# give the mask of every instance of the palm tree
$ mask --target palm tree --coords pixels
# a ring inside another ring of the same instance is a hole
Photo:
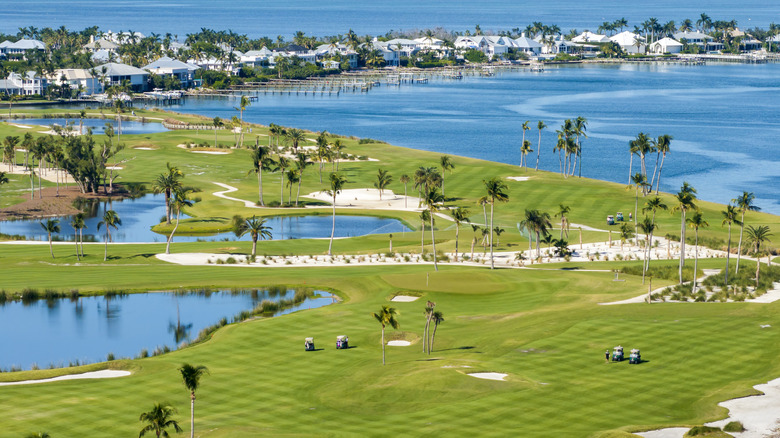
[[[439,192],[437,187],[431,187],[425,195],[424,202],[429,213],[432,243],[432,248],[435,271],[438,271],[437,258],[435,242],[435,234],[433,217],[435,211],[439,210],[439,205],[444,202],[444,196]]]
[[[537,128],[539,132],[538,146],[537,150],[537,154],[536,165],[535,170],[538,171],[541,146],[541,134],[543,129],[547,127],[543,120],[539,120],[537,124]]]
[[[9,180],[5,172],[0,172],[0,185],[6,184],[10,181]]]
[[[526,131],[530,130],[531,129],[529,126],[530,121],[524,121],[522,125],[522,130],[521,151],[521,168],[523,165],[523,159],[524,155],[522,155],[522,150],[525,145],[526,142],[525,137]]]
[[[400,177],[399,181],[403,184],[404,184],[404,193],[405,207],[403,208],[408,208],[407,201],[408,197],[407,196],[407,185],[411,180],[411,179],[408,174],[404,174]]]
[[[629,180],[628,184],[631,185],[632,178],[633,174],[632,175],[633,158],[636,153],[637,155],[637,153],[639,149],[635,140],[630,140],[629,143],[630,160],[629,171]]]
[[[256,248],[258,239],[262,240],[271,239],[272,237],[272,228],[265,225],[267,220],[264,218],[257,218],[256,216],[252,216],[252,218],[245,220],[239,227],[239,235],[242,236],[249,233],[253,243],[251,256],[254,260],[256,256]]]
[[[527,155],[533,151],[531,148],[531,142],[527,140],[524,140],[521,149],[521,167],[527,167]]]
[[[435,338],[436,330],[437,332],[438,325],[444,322],[443,313],[439,311],[434,311],[431,320],[434,324],[434,328],[430,341],[428,351],[429,356],[432,351]]]
[[[444,196],[444,180],[443,175],[449,172],[450,174],[455,167],[449,155],[442,155],[440,158],[440,165],[442,170],[441,185],[442,192],[442,196]]]
[[[644,190],[648,183],[645,175],[638,171],[631,179],[632,184],[635,189],[635,209],[634,213],[635,229],[635,233],[637,232],[638,216],[637,217],[638,207],[638,192],[640,187]],[[630,184],[629,188],[632,186]]]
[[[292,190],[293,186],[297,184],[300,180],[299,172],[295,169],[289,169],[284,175],[286,182],[287,180],[287,185],[289,189],[288,201],[288,205],[292,205]]]
[[[83,237],[82,230],[86,227],[84,217],[84,213],[79,213],[72,217],[71,225],[78,234],[73,236],[76,242],[76,250],[77,259],[80,260],[80,257],[83,256]],[[81,242],[81,256],[79,253],[79,242]]]
[[[185,363],[179,369],[185,386],[190,393],[191,401],[191,417],[190,421],[191,425],[191,438],[194,438],[194,410],[196,397],[195,393],[199,386],[200,378],[209,372],[205,366],[195,366]]]
[[[657,158],[656,165],[658,168],[657,180],[656,185],[656,195],[658,195],[660,186],[661,174],[665,159],[666,155],[670,150],[671,141],[673,137],[665,134],[658,137],[655,143],[657,153],[661,155],[661,159],[660,166],[658,164],[658,160]],[[651,190],[652,188],[652,181],[651,183]],[[655,171],[654,176],[655,178]]]
[[[390,307],[383,305],[381,309],[378,313],[372,313],[372,316],[381,324],[382,332],[381,338],[382,346],[382,354],[383,352],[382,361],[383,365],[385,365],[385,337],[384,335],[385,331],[385,327],[389,325],[394,329],[399,329],[399,324],[396,318],[398,314],[395,308]]]
[[[237,147],[243,147],[243,136],[244,132],[243,125],[243,113],[247,107],[251,105],[251,100],[246,95],[242,95],[240,101],[239,107],[240,115],[241,132],[240,135],[240,145],[237,145]]]
[[[647,266],[650,253],[649,249],[651,245],[651,237],[654,231],[657,227],[653,220],[649,217],[645,216],[641,222],[637,220],[639,227],[645,235],[646,249],[647,250],[644,256],[643,265],[642,277],[643,285],[645,280],[645,275],[647,270],[646,266]]]
[[[298,151],[299,143],[305,141],[305,134],[303,130],[295,128],[292,128],[286,131],[286,140],[289,142],[293,149],[293,153],[296,154]]]
[[[426,347],[427,347],[429,336],[428,337],[430,323],[432,318],[436,303],[431,301],[427,301],[426,306],[424,310],[425,322],[423,334],[423,352],[425,353],[428,351]]]
[[[757,227],[748,226],[747,234],[748,240],[754,247],[754,255],[756,258],[756,275],[755,279],[756,285],[756,289],[759,285],[760,263],[761,251],[761,245],[765,242],[770,242],[769,236],[771,235],[769,226],[762,225]]]
[[[745,220],[745,213],[748,211],[760,211],[760,208],[754,204],[755,196],[752,192],[743,191],[741,195],[731,201],[735,204],[737,208],[741,213],[740,235],[738,247],[738,257],[736,265],[736,272],[738,274],[741,255],[741,247],[743,239],[743,235]]]
[[[111,239],[111,235],[110,230],[112,228],[117,229],[122,223],[120,218],[116,211],[112,210],[107,210],[103,216],[103,220],[97,224],[97,230],[99,231],[102,226],[105,226],[106,232],[105,248],[104,257],[104,261],[108,260],[107,259],[107,252],[108,244]]]
[[[52,258],[54,258],[52,242],[52,234],[60,232],[59,220],[55,219],[47,219],[46,222],[40,222],[41,227],[47,232],[48,240],[50,247],[50,251]]]
[[[493,221],[494,215],[494,208],[495,202],[508,202],[509,197],[506,191],[508,187],[501,179],[494,177],[489,180],[483,180],[485,187],[487,197],[491,206],[490,223],[489,229],[492,230],[494,227]],[[491,269],[494,269],[493,246],[493,234],[491,230],[490,237],[491,265]]]
[[[693,278],[692,289],[692,294],[696,294],[697,280],[698,254],[698,232],[700,228],[705,228],[710,225],[704,219],[702,214],[700,211],[696,211],[691,217],[687,219],[689,226],[694,229],[695,237],[695,258]]]
[[[424,246],[425,226],[426,222],[432,219],[429,211],[427,209],[422,211],[421,210],[419,217],[421,221],[421,255],[425,254],[424,253]]]
[[[683,284],[683,271],[685,256],[685,231],[686,215],[687,211],[694,210],[697,208],[694,202],[696,199],[696,190],[685,181],[679,192],[675,196],[677,203],[672,212],[681,211],[681,225],[680,248],[679,273],[679,284]]]
[[[214,127],[215,138],[214,147],[217,148],[217,137],[218,129],[224,125],[222,121],[219,117],[213,117],[215,118],[211,121]]]
[[[738,210],[734,205],[729,204],[726,209],[721,212],[723,217],[722,222],[722,226],[728,224],[729,228],[728,232],[727,251],[727,257],[725,273],[724,278],[724,286],[728,288],[729,262],[730,258],[731,236],[732,224],[742,225],[741,221],[737,219],[738,214]]]
[[[455,254],[455,262],[459,261],[458,260],[458,252],[459,234],[460,224],[470,222],[469,217],[470,213],[468,209],[464,207],[458,207],[453,210],[451,210],[451,214],[456,224],[456,231]]]
[[[259,146],[259,141],[251,151],[251,156],[253,164],[253,168],[248,172],[257,174],[258,178],[258,182],[259,202],[261,206],[265,206],[264,203],[263,193],[262,176],[263,171],[269,171],[271,166],[270,153],[270,148],[263,146]]]
[[[342,190],[344,186],[348,181],[346,177],[335,173],[330,173],[330,190],[328,190],[328,194],[333,197],[332,227],[332,231],[328,251],[328,256],[332,256],[332,245],[335,233],[336,202],[336,197]]]
[[[655,223],[655,219],[657,210],[668,210],[668,206],[657,196],[646,202],[643,208],[643,213],[648,213],[646,212],[652,211],[652,216],[651,221],[652,227],[650,227],[651,232],[650,233],[648,241],[648,245],[646,249],[647,255],[645,258],[645,262],[644,273],[649,269],[650,249],[652,245],[654,231],[658,228]]]
[[[576,149],[577,153],[577,157],[574,157],[579,159],[579,176],[581,179],[581,171],[582,167],[581,156],[582,155],[581,150],[582,150],[580,140],[581,137],[586,138],[588,137],[585,133],[587,130],[587,119],[582,116],[578,116],[574,122],[574,129],[573,133],[575,134],[577,147]]]
[[[391,175],[390,175],[388,171],[380,168],[377,174],[377,179],[374,183],[374,187],[375,187],[379,190],[380,202],[382,199],[382,195],[385,188],[391,183],[393,179]]]
[[[166,254],[170,254],[170,246],[180,221],[180,216],[183,208],[193,206],[194,202],[188,199],[186,190],[182,189],[175,192],[173,197],[171,200],[171,209],[176,213],[176,222],[167,240],[166,249]]]
[[[139,434],[139,438],[151,431],[155,433],[158,438],[170,436],[166,429],[173,427],[175,431],[179,433],[183,431],[176,421],[172,419],[172,415],[176,413],[176,409],[166,403],[155,403],[154,407],[148,412],[141,413],[139,420],[148,424],[143,428]]]
[[[166,224],[171,224],[171,217],[170,202],[171,196],[174,192],[182,190],[182,184],[180,180],[185,175],[177,167],[169,165],[171,164],[166,162],[167,172],[160,173],[153,183],[153,190],[155,194],[163,193],[165,194],[166,216]]]
[[[567,240],[569,235],[569,223],[567,215],[571,211],[570,207],[559,203],[559,211],[555,214],[555,218],[556,217],[560,216],[561,220],[561,230],[560,239],[563,239],[565,231]]]
[[[307,167],[314,163],[308,159],[309,155],[303,152],[299,152],[296,156],[295,166],[297,173],[297,181],[298,185],[296,195],[295,205],[297,208],[299,199],[300,191],[304,172]]]

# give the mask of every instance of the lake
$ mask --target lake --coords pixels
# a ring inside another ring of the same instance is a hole
[[[252,309],[265,299],[274,301],[292,297],[296,291],[283,289],[235,291],[221,290],[204,293],[145,293],[111,296],[96,296],[73,299],[36,300],[28,303],[17,301],[0,305],[0,331],[5,333],[0,361],[0,367],[6,369],[15,366],[29,369],[34,363],[43,369],[51,364],[58,367],[77,361],[83,364],[104,361],[110,352],[117,358],[137,356],[144,348],[151,354],[156,348],[166,346],[174,350],[183,342],[195,339],[201,330],[216,323],[223,317],[231,321],[233,316],[243,311]],[[278,314],[284,314],[299,310],[321,307],[335,302],[327,292],[317,292],[316,296]]]
[[[780,176],[776,140],[780,132],[780,64],[711,64],[699,66],[655,64],[580,65],[549,67],[542,73],[505,72],[489,78],[468,76],[461,80],[435,80],[426,85],[379,86],[366,93],[343,93],[336,95],[261,95],[244,113],[245,120],[266,125],[270,123],[379,139],[401,146],[515,164],[519,164],[523,122],[528,120],[532,129],[525,134],[536,152],[538,139],[537,120],[544,120],[549,127],[542,132],[541,168],[557,172],[560,163],[553,151],[557,130],[565,118],[587,117],[588,137],[583,143],[583,176],[626,184],[629,176],[628,141],[642,131],[654,137],[670,133],[674,138],[662,172],[661,190],[675,192],[685,180],[697,188],[701,199],[725,204],[744,190],[755,192],[758,205],[766,212],[780,214]],[[229,118],[237,113],[233,99],[188,99],[184,104],[171,107],[177,111]],[[417,165],[410,162],[409,172]]]
[[[37,119],[31,118],[29,119],[5,119],[1,121],[19,125],[32,125],[48,127],[55,125],[60,127],[71,126],[72,131],[79,132],[80,122],[83,126],[86,134],[87,127],[92,129],[94,135],[103,135],[106,128],[106,124],[110,124],[116,134],[119,130],[116,120],[108,119],[92,119],[88,118],[82,119],[47,118]],[[164,132],[169,131],[160,123],[143,123],[135,121],[125,121],[123,120],[121,124],[121,134],[143,134]],[[71,105],[66,108],[73,108]]]
[[[137,198],[118,201],[85,201],[82,209],[87,211],[86,227],[83,231],[84,241],[105,241],[104,228],[98,233],[97,226],[106,210],[112,209],[116,211],[122,221],[122,225],[116,230],[111,229],[112,242],[166,242],[167,236],[153,232],[150,228],[165,219],[164,194],[148,194]],[[311,215],[309,216],[277,216],[267,218],[266,226],[272,227],[273,240],[320,238],[330,237],[332,226],[332,217],[328,215]],[[398,233],[410,230],[403,223],[395,219],[364,216],[349,216],[337,215],[335,237],[351,237],[371,234]],[[0,221],[0,233],[23,236],[29,240],[47,240],[47,236],[41,227],[40,220],[20,220],[18,221]],[[186,236],[186,224],[182,224],[174,238],[174,242],[215,241],[230,240],[252,240],[248,234],[238,239],[233,232],[204,236]],[[74,240],[75,230],[70,226],[71,217],[59,217],[61,232],[55,238],[63,240]]]

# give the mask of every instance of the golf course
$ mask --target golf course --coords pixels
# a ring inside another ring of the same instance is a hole
[[[277,436],[417,436],[630,437],[639,432],[674,426],[689,428],[729,416],[719,402],[758,393],[752,387],[780,377],[780,302],[749,302],[780,282],[775,249],[780,238],[780,217],[746,209],[744,226],[767,228],[756,252],[743,240],[739,272],[735,271],[740,226],[723,223],[726,204],[695,200],[695,209],[706,222],[687,228],[683,282],[728,268],[735,295],[707,302],[682,302],[667,299],[601,306],[680,284],[673,244],[680,244],[681,216],[677,195],[660,192],[657,198],[669,208],[653,210],[655,245],[643,279],[645,234],[629,235],[645,206],[655,191],[547,171],[524,167],[398,147],[375,140],[304,131],[294,140],[271,127],[242,123],[234,130],[206,117],[138,109],[123,114],[124,120],[191,127],[144,134],[93,134],[93,141],[114,151],[104,165],[112,170],[115,198],[165,189],[160,180],[175,174],[180,186],[171,202],[171,224],[164,216],[142,226],[160,234],[159,242],[84,242],[82,256],[71,234],[33,242],[0,234],[0,290],[7,300],[19,300],[24,290],[81,295],[231,288],[314,288],[339,297],[332,305],[275,316],[260,314],[232,321],[187,346],[150,357],[117,357],[108,361],[61,368],[13,362],[13,351],[0,350],[19,370],[3,369],[0,384],[107,370],[130,371],[121,377],[0,386],[0,438],[46,433],[53,437],[136,436],[146,424],[138,418],[159,402],[170,406],[183,435],[190,435],[190,391],[182,382],[182,364],[205,366],[194,401],[195,437]],[[24,118],[58,117],[71,120],[77,133],[81,118],[117,119],[112,111],[13,108],[14,120],[0,123],[0,138],[20,137],[0,191],[0,208],[11,218],[69,215],[76,185],[54,171],[56,159],[31,160],[33,170],[24,171],[23,139],[46,137],[48,127],[25,124]],[[398,220],[408,231],[331,239],[331,228],[319,238],[271,240],[251,224],[276,216],[373,216]],[[641,349],[642,363],[605,361],[605,352],[619,346]],[[528,210],[546,213],[548,241],[528,242],[536,230],[528,222]],[[209,240],[209,234],[243,231],[257,240],[253,256],[253,240]],[[433,169],[441,178],[433,189],[413,176],[420,169]],[[629,227],[606,225],[606,216],[624,212]],[[275,163],[254,160],[259,146],[273,152]],[[343,148],[335,158],[317,152],[336,142]],[[97,234],[118,232],[106,216]],[[434,308],[438,313],[431,342],[426,330]],[[336,337],[348,335],[350,348],[336,350]],[[764,284],[753,291],[758,258]],[[304,338],[314,337],[315,351],[304,351]],[[180,235],[203,236],[202,241],[176,241]],[[389,319],[381,319],[383,305],[395,310]],[[554,145],[542,145],[548,160],[559,160],[548,152]],[[463,214],[468,220],[452,219],[458,206]],[[597,243],[611,250],[590,254]],[[64,133],[55,139],[89,136]],[[102,182],[96,195],[105,200]],[[487,372],[489,379],[468,375]]]

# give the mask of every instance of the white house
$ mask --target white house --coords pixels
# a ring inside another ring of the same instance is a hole
[[[649,45],[649,50],[651,53],[658,54],[670,53],[671,54],[680,53],[683,47],[683,44],[669,37],[665,37]]]
[[[645,53],[646,49],[646,46],[644,42],[644,38],[630,31],[624,31],[609,38],[609,40],[618,44],[624,52],[632,54]]]
[[[28,71],[23,75],[12,71],[5,80],[0,80],[0,90],[6,94],[27,95],[42,95],[46,89],[47,83],[46,79],[37,75],[36,71]]]
[[[550,39],[548,38],[543,40],[541,36],[536,36],[534,40],[542,45],[541,52],[542,54],[551,55],[555,55],[559,53],[563,53],[567,54],[574,53],[577,45],[567,40],[561,35],[557,35]]]
[[[351,68],[357,68],[358,64],[358,54],[348,46],[341,44],[323,44],[315,49],[315,59],[319,62],[326,58],[340,56],[342,60],[346,60]]]
[[[608,37],[604,35],[596,34],[586,30],[579,35],[570,40],[574,43],[580,44],[587,43],[606,43],[610,41]]]
[[[459,36],[454,43],[455,47],[461,49],[472,49],[481,51],[490,58],[500,57],[508,52],[509,47],[517,45],[514,41],[507,37],[503,37],[473,36]]]
[[[134,91],[139,92],[146,91],[149,75],[147,71],[126,64],[112,63],[108,63],[94,68],[105,85],[109,86],[120,85],[125,81],[129,81],[131,87]]]
[[[437,50],[443,48],[443,40],[431,37],[425,37],[417,38],[412,41],[418,42],[418,47],[422,49],[433,50]]]
[[[99,50],[104,50],[114,52],[119,48],[119,45],[112,41],[105,39],[99,39],[95,40],[94,37],[90,37],[90,42],[82,47],[87,51],[93,53],[97,52]]]
[[[536,41],[525,36],[525,32],[519,38],[514,39],[515,46],[519,51],[524,53],[530,56],[536,56],[542,53],[542,44]]]
[[[394,50],[381,44],[379,44],[375,41],[371,43],[371,48],[379,51],[383,57],[386,65],[389,66],[400,66],[400,59],[401,55],[400,52]]]
[[[27,39],[20,39],[19,41],[13,42],[7,40],[0,43],[0,53],[7,55],[16,55],[23,54],[30,50],[45,50],[46,46],[43,42],[37,40]]]
[[[723,50],[723,43],[715,42],[713,37],[697,31],[693,32],[678,32],[673,34],[674,39],[681,42],[684,40],[689,44],[699,46],[705,51]]]
[[[97,94],[102,92],[102,86],[98,77],[94,77],[89,70],[83,69],[58,69],[48,78],[49,82],[60,86],[68,84],[71,89],[81,90],[84,95],[88,95]]]
[[[194,73],[200,68],[197,66],[192,64],[188,64],[178,60],[172,59],[168,57],[163,57],[143,67],[141,69],[160,76],[167,77],[174,77],[181,82],[181,86],[184,88],[190,87],[193,83],[194,79]]]

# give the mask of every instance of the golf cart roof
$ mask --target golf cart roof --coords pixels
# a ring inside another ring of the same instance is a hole
[[[337,340],[342,340],[346,338],[346,336],[344,335],[339,335],[341,336],[337,336]]]
[[[308,342],[313,342],[313,337],[309,337],[305,338],[305,341]]]
[[[616,350],[623,350],[623,347],[621,346],[617,346],[613,348]]]
[[[638,349],[633,349],[632,348],[631,353],[638,353],[641,351]]]

